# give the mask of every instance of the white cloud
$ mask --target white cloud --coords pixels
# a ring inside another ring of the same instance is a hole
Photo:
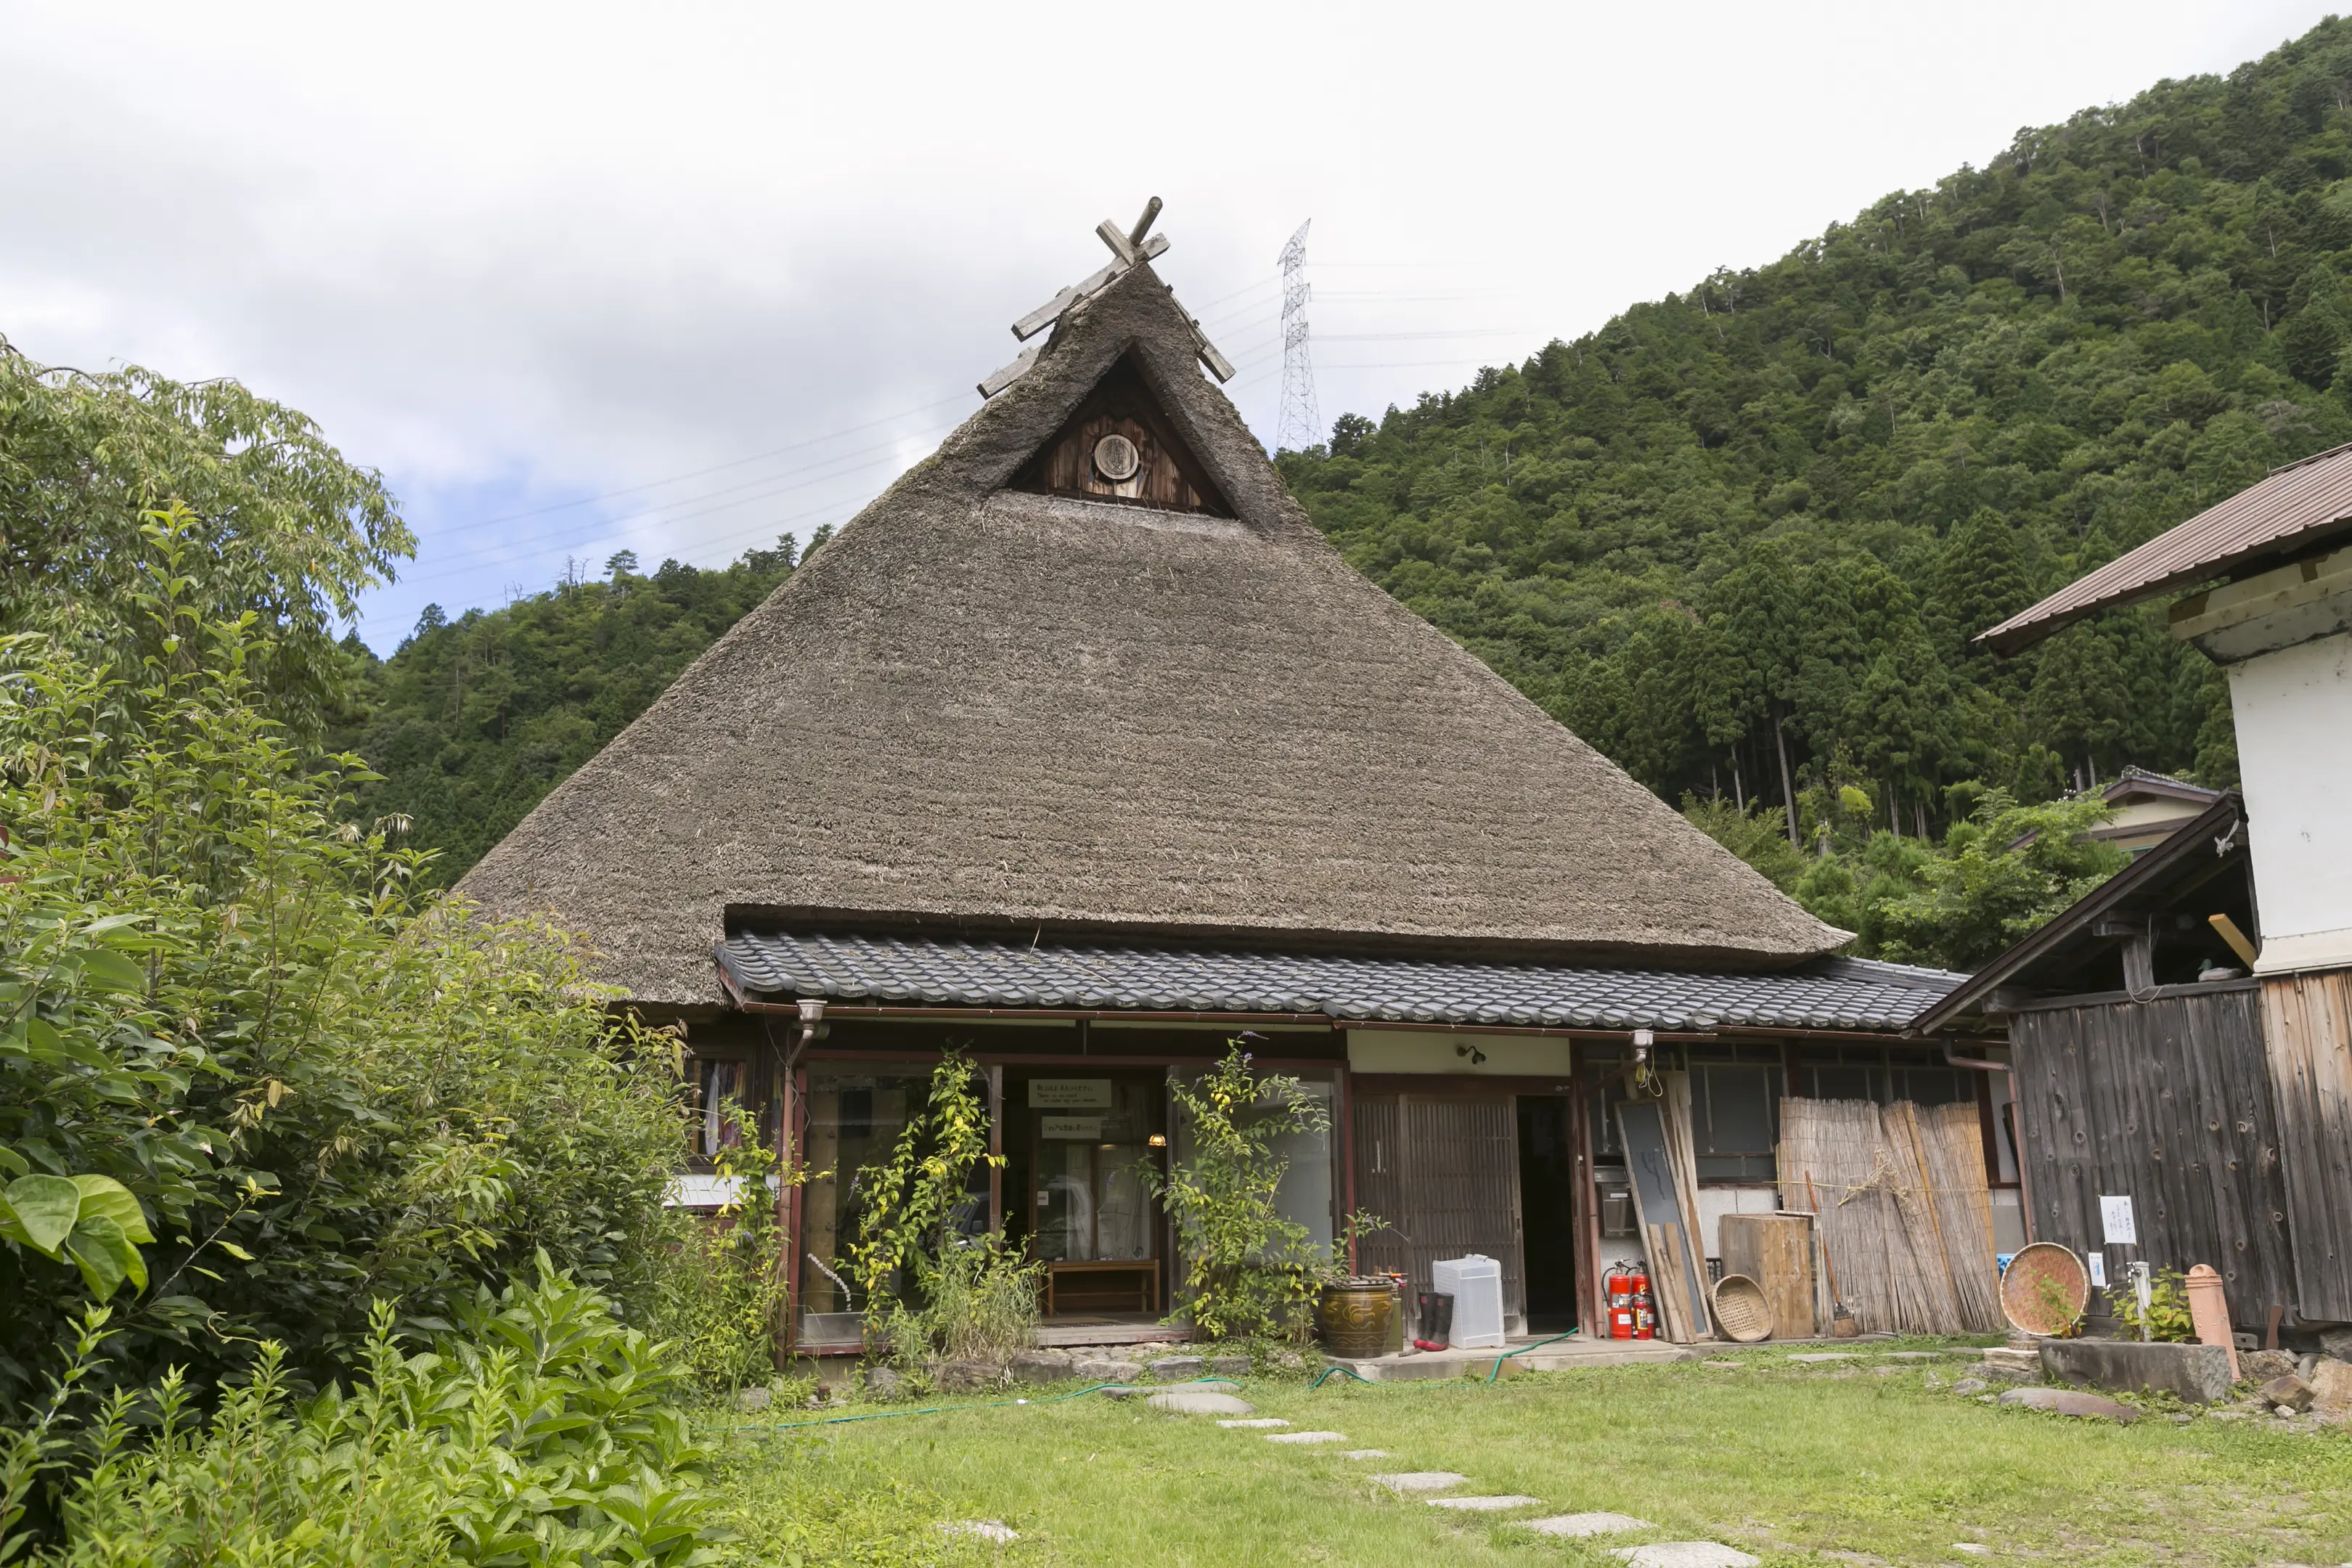
[[[0,329],[37,359],[87,365],[135,361],[188,378],[228,374],[314,415],[351,456],[385,469],[426,542],[406,581],[372,603],[366,635],[389,647],[425,601],[485,605],[620,547],[706,563],[847,514],[975,404],[969,386],[1015,350],[1004,323],[1101,260],[1092,224],[1165,196],[1166,274],[1241,366],[1232,395],[1267,431],[1276,394],[1274,255],[1307,216],[1322,411],[1380,410],[1729,265],[1758,264],[1879,195],[1989,158],[2014,131],[2174,76],[2228,68],[2319,19],[2316,4],[2008,4],[1969,8],[1839,5],[981,6],[63,6],[1,12]]]

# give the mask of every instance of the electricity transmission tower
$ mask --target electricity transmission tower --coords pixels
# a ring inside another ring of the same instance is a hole
[[[1311,289],[1304,277],[1305,247],[1311,219],[1302,223],[1281,251],[1279,261],[1283,276],[1282,323],[1284,350],[1281,397],[1275,446],[1276,450],[1303,451],[1325,439],[1316,394],[1306,310]]]

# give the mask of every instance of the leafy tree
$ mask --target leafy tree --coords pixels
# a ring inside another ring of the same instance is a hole
[[[2086,836],[2112,809],[2095,795],[2044,804],[2021,804],[2002,789],[1965,784],[1954,792],[1960,816],[1938,843],[1869,826],[1878,808],[1863,792],[1847,785],[1827,818],[1814,823],[1818,852],[1810,861],[1798,857],[1780,835],[1777,809],[1751,816],[1721,802],[1685,798],[1685,816],[1775,881],[1819,918],[1856,934],[1857,954],[1972,971],[2083,896],[2126,863],[2124,852]],[[1820,810],[1821,797],[1812,795],[1806,804]]]
[[[142,665],[121,673],[72,640],[21,633],[0,647],[0,822],[7,826],[0,902],[0,1168],[14,1183],[100,1175],[130,1196],[115,1227],[152,1233],[136,1268],[41,1246],[37,1235],[0,1237],[0,1408],[22,1397],[44,1355],[87,1299],[127,1281],[134,1295],[117,1303],[108,1374],[136,1385],[176,1362],[207,1381],[275,1340],[306,1376],[326,1375],[360,1342],[373,1297],[430,1319],[530,1264],[537,1251],[636,1310],[648,1302],[679,1224],[662,1202],[683,1152],[675,1041],[623,1019],[617,1029],[564,932],[480,922],[463,906],[429,907],[417,893],[422,856],[399,845],[390,825],[347,826],[350,788],[367,776],[352,757],[320,757],[289,740],[250,672],[272,662],[254,612],[211,620],[201,573],[222,552],[209,524],[177,508],[142,529],[134,602],[152,618]]]
[[[247,676],[265,708],[300,736],[314,736],[350,700],[353,661],[335,646],[333,622],[354,616],[361,593],[390,579],[395,563],[413,554],[415,542],[377,474],[351,466],[306,417],[225,380],[184,384],[139,367],[96,374],[35,364],[0,338],[0,632],[49,632],[128,671],[159,652],[157,627],[142,606],[153,558],[142,542],[146,513],[177,502],[205,524],[182,539],[197,609],[207,621],[257,616]]]
[[[904,1127],[887,1159],[857,1173],[866,1202],[849,1253],[852,1274],[863,1297],[868,1339],[888,1344],[909,1371],[923,1377],[931,1357],[1003,1365],[1034,1336],[1043,1283],[1043,1265],[1027,1259],[1016,1245],[984,1228],[985,1188],[975,1180],[1005,1160],[989,1152],[986,1110],[975,1087],[977,1070],[967,1057],[951,1049],[934,1068],[925,1108]]]
[[[1917,889],[1882,905],[1882,952],[1890,958],[1928,961],[1958,970],[1975,970],[2086,894],[2126,862],[2125,852],[2086,835],[2111,809],[2095,795],[2035,806],[2021,806],[2000,789],[1984,792],[1969,820],[1954,826],[1940,855],[1917,867]]]

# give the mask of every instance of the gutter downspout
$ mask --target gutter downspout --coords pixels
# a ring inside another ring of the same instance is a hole
[[[795,1009],[801,1026],[782,1064],[779,1128],[786,1142],[779,1164],[778,1221],[784,1234],[785,1290],[778,1342],[777,1371],[783,1371],[796,1344],[796,1331],[802,1210],[802,1182],[793,1178],[803,1166],[800,1101],[798,1079],[803,1055],[822,1028],[825,1007],[824,999],[802,999]]]

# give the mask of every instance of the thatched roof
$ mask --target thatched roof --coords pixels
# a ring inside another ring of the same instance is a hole
[[[713,952],[731,919],[798,929],[1182,935],[1271,945],[1406,949],[1666,963],[1786,964],[1834,948],[1844,935],[1815,921],[1469,655],[1347,566],[1294,501],[1230,403],[1199,374],[1191,322],[1148,264],[1137,264],[1063,317],[1035,363],[866,510],[688,669],[641,718],[562,784],[462,880],[459,890],[498,912],[543,911],[591,936],[613,979],[646,1002],[719,1000]],[[1121,363],[1133,369],[1229,517],[1068,498],[1007,488]]]

